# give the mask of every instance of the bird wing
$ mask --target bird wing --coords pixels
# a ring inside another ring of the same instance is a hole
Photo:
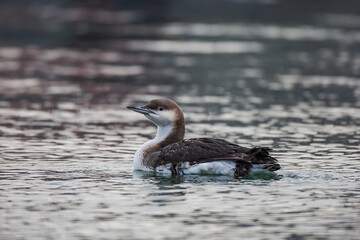
[[[187,162],[191,165],[194,165],[202,163],[218,161],[232,161],[236,163],[236,166],[234,174],[235,177],[248,174],[253,164],[258,164],[272,161],[277,162],[277,160],[269,156],[268,152],[272,149],[259,147],[249,148],[244,147],[234,144],[222,139],[208,138],[193,138],[191,139],[187,139],[176,143],[170,144],[148,155],[146,161],[155,168],[158,166],[163,165],[171,164],[173,173],[177,175],[177,166],[182,163]]]
[[[194,138],[181,141],[176,143],[170,144],[156,151],[149,155],[147,161],[152,163],[149,165],[156,166],[165,165],[170,163],[172,164],[176,164],[184,162],[189,162],[191,165],[201,163],[215,161],[222,161],[226,160],[231,161],[236,161],[241,159],[240,156],[236,156],[241,152],[245,152],[249,149],[241,147],[237,145],[221,139],[205,138]]]
[[[240,146],[231,143],[225,140],[220,139],[206,138],[192,138],[194,139],[189,139],[176,143],[171,144],[161,149],[161,153],[160,156],[163,160],[168,161],[182,162],[187,161],[191,162],[194,161],[204,161],[212,159],[228,157],[235,157],[237,152],[241,151],[246,152],[246,148],[242,149],[238,149]]]

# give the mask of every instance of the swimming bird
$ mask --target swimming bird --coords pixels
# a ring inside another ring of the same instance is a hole
[[[138,170],[153,171],[167,173],[175,175],[192,174],[232,174],[235,178],[246,175],[258,170],[262,170],[275,171],[280,169],[280,165],[276,159],[268,154],[272,149],[265,147],[255,147],[251,148],[243,147],[222,139],[212,138],[193,138],[184,140],[185,128],[184,116],[181,109],[175,101],[168,99],[156,99],[151,101],[142,107],[126,107],[129,109],[142,114],[157,126],[157,132],[155,138],[144,143],[136,152],[134,158],[134,169]]]

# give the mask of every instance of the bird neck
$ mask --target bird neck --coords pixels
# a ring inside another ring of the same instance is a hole
[[[184,136],[185,131],[185,127],[183,117],[178,121],[176,121],[171,124],[164,126],[157,126],[157,133],[154,139],[148,141],[141,146],[137,151],[135,155],[134,162],[134,169],[143,169],[144,165],[145,167],[151,166],[155,165],[149,161],[149,157],[153,153],[162,148],[170,144],[182,141]]]
[[[154,142],[159,147],[157,148],[161,148],[173,143],[182,141],[184,137],[185,129],[185,125],[180,122],[174,122],[174,123],[164,126],[158,126],[157,129],[157,133],[155,139],[154,137]]]
[[[172,131],[173,127],[170,123],[169,125],[163,126],[159,126],[157,127],[157,131],[156,135],[154,139],[154,142],[159,143],[163,141],[165,139],[170,135],[172,134]]]

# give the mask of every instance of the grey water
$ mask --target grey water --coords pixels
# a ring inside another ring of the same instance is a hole
[[[266,0],[242,1],[84,1],[1,1],[0,6],[0,239],[302,239],[359,239],[360,207],[360,7],[358,1],[295,1]],[[184,176],[165,176],[133,171],[132,160],[136,149],[155,134],[155,127],[141,116],[126,109],[127,105],[140,105],[159,97],[173,98],[182,106],[186,120],[186,137],[218,137],[246,146],[267,146],[274,149],[272,154],[279,159],[283,168],[275,173],[260,173],[238,179],[227,176],[192,175]]]

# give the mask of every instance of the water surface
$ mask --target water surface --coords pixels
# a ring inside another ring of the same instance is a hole
[[[159,2],[156,6],[139,0],[129,5],[116,0],[104,4],[88,1],[83,6],[61,0],[56,4],[41,1],[30,5],[20,2],[1,2],[0,70],[0,239],[217,239],[358,239],[360,216],[360,149],[360,53],[360,18],[356,1],[348,1],[334,9],[335,1],[316,5],[304,1],[292,4],[280,1],[261,1]],[[151,173],[133,172],[132,159],[137,147],[155,135],[155,128],[141,116],[126,109],[127,105],[141,105],[157,97],[168,97],[177,101],[185,112],[187,137],[220,137],[245,146],[270,146],[283,167],[275,174],[259,174],[238,179],[227,176],[161,176]],[[8,16],[18,12],[18,21],[12,21]]]

